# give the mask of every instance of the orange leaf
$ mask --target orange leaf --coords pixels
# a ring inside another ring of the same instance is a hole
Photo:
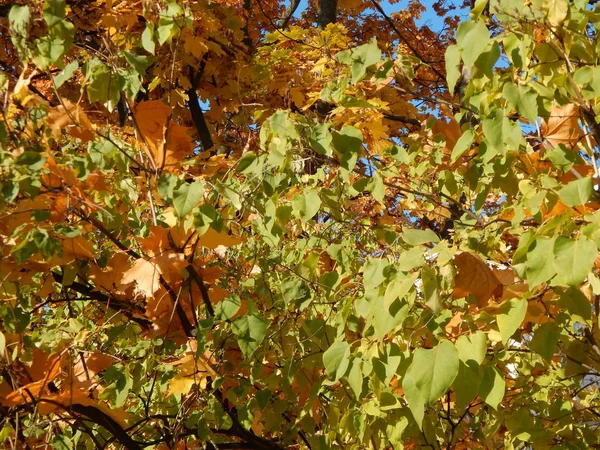
[[[149,260],[142,258],[137,259],[127,271],[123,275],[120,283],[127,285],[135,282],[140,292],[147,297],[153,297],[160,287],[160,280],[161,274],[167,282],[176,281],[181,277],[181,273],[183,269],[187,264],[182,253],[166,252]]]
[[[137,126],[151,153],[157,166],[161,166],[158,162],[161,158],[163,152],[165,133],[168,121],[172,111],[170,107],[161,101],[156,100],[139,103],[135,108],[134,113]]]
[[[72,137],[81,139],[84,143],[93,139],[93,127],[89,119],[79,104],[74,104],[66,99],[61,99],[62,104],[50,110],[46,119],[46,121],[50,128],[55,139],[57,139],[65,128],[69,128]]]
[[[453,293],[453,298],[459,298],[471,294],[475,295],[478,305],[481,307],[485,306],[500,282],[486,263],[477,256],[471,253],[463,252],[456,256],[454,260],[458,273],[455,278],[455,285]]]
[[[579,126],[578,122],[580,115],[578,106],[574,104],[569,104],[562,106],[553,106],[550,116],[542,119],[541,130],[543,136],[553,148],[561,144],[563,144],[570,148],[574,148],[582,137],[584,133]]]

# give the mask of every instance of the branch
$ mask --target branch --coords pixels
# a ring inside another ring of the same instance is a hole
[[[131,320],[146,328],[153,324],[150,321],[136,316],[130,310],[134,305],[128,302],[123,302],[107,295],[101,292],[95,291],[88,287],[78,282],[73,282],[67,286],[63,285],[64,288],[69,288],[81,294],[106,305],[107,307],[122,313]],[[56,282],[62,285],[64,276],[56,272],[50,272]],[[138,313],[142,314],[145,312],[141,310]]]
[[[416,119],[409,118],[404,116],[400,116],[384,113],[383,115],[386,119],[416,126],[421,126],[421,122]]]
[[[232,421],[232,425],[229,430],[219,430],[220,434],[232,435],[237,437],[248,443],[253,445],[256,450],[283,450],[283,448],[273,441],[257,436],[251,431],[244,428],[241,424],[238,417],[237,411],[235,407],[230,407],[227,401],[219,390],[215,390],[214,395],[224,410],[231,419]]]
[[[210,317],[214,317],[214,309],[209,297],[208,291],[201,275],[196,271],[194,267],[190,264],[186,268],[191,278],[195,281],[199,288],[201,292],[202,298],[208,314]]]
[[[110,432],[127,450],[142,450],[142,446],[138,445],[124,430],[116,421],[95,407],[76,404],[71,404],[69,409],[87,417]]]
[[[191,87],[186,92],[188,96],[188,105],[198,134],[204,151],[211,149],[214,145],[211,135],[204,117],[196,90],[199,79],[203,72],[206,63],[205,58],[202,62],[198,72],[194,73],[194,69],[190,66],[188,67],[189,71],[189,79],[191,83]]]
[[[285,28],[298,7],[300,3],[300,0],[291,0],[290,3],[286,9],[283,16],[278,20],[276,24],[278,28]]]
[[[445,80],[445,76],[432,65],[421,56],[419,52],[400,32],[393,21],[385,12],[378,2],[375,0],[369,0],[384,18],[392,28],[399,38],[411,51],[418,59],[427,64],[431,69],[440,79]]]

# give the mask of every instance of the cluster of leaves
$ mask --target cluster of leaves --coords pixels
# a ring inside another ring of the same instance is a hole
[[[389,17],[377,1],[339,0],[336,18],[324,20],[323,6],[311,2],[299,18],[291,17],[299,2],[218,0],[118,1],[44,0],[0,3],[1,112],[0,139],[0,441],[7,448],[268,448],[591,448],[600,446],[600,327],[600,220],[596,158],[599,147],[600,10],[586,0],[477,0],[459,25],[448,1],[432,5],[457,34],[417,25],[423,7],[416,1]]]

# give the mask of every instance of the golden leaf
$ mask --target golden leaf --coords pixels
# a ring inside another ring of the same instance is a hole
[[[458,272],[455,278],[455,285],[453,293],[453,298],[459,298],[471,294],[475,296],[480,307],[485,306],[500,283],[490,268],[477,256],[467,252],[463,252],[454,257],[454,262]]]
[[[208,47],[206,46],[201,38],[190,35],[185,37],[184,46],[184,50],[189,53],[190,53],[196,58],[201,58],[204,54],[208,52]]]
[[[187,394],[193,385],[197,383],[201,390],[206,387],[208,377],[216,378],[217,374],[202,357],[196,359],[193,354],[189,354],[171,364],[180,370],[169,382],[168,395],[175,394]]]
[[[225,232],[217,232],[213,229],[209,228],[207,232],[199,238],[199,245],[210,249],[214,249],[221,245],[228,247],[241,243],[244,240],[240,237],[230,235]]]
[[[94,257],[93,246],[92,241],[85,237],[80,235],[73,238],[63,240],[62,243],[63,258],[66,260],[83,259],[93,259]]]

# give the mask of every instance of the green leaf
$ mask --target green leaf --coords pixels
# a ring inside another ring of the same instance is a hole
[[[440,398],[451,386],[459,372],[459,361],[457,348],[450,342],[446,340],[439,343],[436,347],[427,350],[420,348],[415,351],[412,362],[407,371],[403,381],[403,388],[411,411],[417,422],[421,426],[424,413],[424,406],[432,403]]]
[[[461,23],[458,27],[456,37],[458,46],[461,50],[462,54],[462,58],[465,66],[469,67],[473,66],[476,60],[486,47],[490,39],[489,31],[483,21],[473,21],[469,20]]]
[[[556,345],[561,332],[560,328],[555,322],[550,322],[541,325],[534,331],[532,340],[529,345],[530,348],[544,358],[546,361],[551,362],[553,356],[557,349]]]
[[[216,304],[215,309],[215,316],[223,320],[230,320],[238,312],[241,307],[241,300],[238,295],[234,295],[225,298],[221,301]]]
[[[109,399],[118,408],[124,404],[133,385],[133,381],[130,374],[119,364],[109,367],[104,373],[103,378],[108,385],[98,396],[101,399]]]
[[[153,39],[154,31],[154,22],[147,22],[146,27],[143,32],[141,36],[141,42],[142,46],[148,53],[155,54],[155,44]]]
[[[53,449],[56,450],[73,450],[73,444],[71,439],[64,435],[56,434],[52,439],[51,444]]]
[[[34,171],[39,169],[45,165],[46,159],[41,153],[34,151],[27,150],[19,155],[15,162],[19,165],[26,166],[29,168],[27,169]]]
[[[309,297],[310,293],[309,289],[301,279],[293,277],[295,278],[289,278],[285,280],[281,283],[281,290],[282,296],[287,307],[291,303],[296,304],[300,303],[304,300]]]
[[[438,313],[441,309],[442,306],[439,291],[438,280],[436,275],[436,271],[431,267],[426,265],[421,268],[421,274],[423,294],[427,305],[434,313]]]
[[[84,70],[86,83],[88,83],[86,89],[89,101],[93,103],[97,101],[103,103],[111,111],[115,108],[120,98],[122,85],[117,74],[115,73],[99,59],[95,58],[86,63]]]
[[[298,195],[292,200],[292,204],[294,211],[300,219],[304,222],[306,222],[314,217],[317,213],[321,205],[321,201],[319,196],[317,192],[312,190],[299,195]]]
[[[358,358],[354,358],[350,365],[350,369],[347,376],[347,380],[350,387],[354,393],[357,400],[361,398],[362,391],[363,387],[364,377],[362,371],[362,364]]]
[[[505,110],[495,109],[483,120],[483,133],[485,137],[485,141],[488,147],[486,153],[483,155],[484,161],[489,161],[497,155],[505,155],[510,147],[514,147],[521,137],[521,130],[519,125],[509,120],[508,115]]]
[[[436,243],[440,241],[438,236],[430,229],[423,230],[407,228],[402,233],[402,239],[408,244],[413,245],[418,245],[426,243],[432,242]]]
[[[573,319],[575,320],[584,322],[590,320],[592,312],[591,304],[587,297],[584,295],[578,287],[571,287],[561,293],[558,304],[563,308],[565,308],[571,315],[578,316]]]
[[[480,386],[482,379],[482,371],[472,358],[466,362],[462,360],[460,361],[458,374],[452,385],[453,390],[457,404],[460,408],[464,408],[469,405],[472,400],[478,395]]]
[[[364,265],[363,271],[364,271],[363,279],[363,283],[366,290],[372,289],[376,287],[382,283],[385,279],[384,270],[389,266],[389,262],[387,259],[379,258],[374,258],[370,257],[372,258],[368,258]]]
[[[185,183],[173,191],[173,203],[175,211],[178,217],[183,218],[187,216],[192,210],[196,206],[202,201],[204,194],[204,186],[202,182],[195,182],[191,183]]]
[[[531,123],[535,123],[538,117],[537,94],[534,90],[527,86],[518,85],[511,83],[504,84],[503,95],[508,101],[509,105],[519,114]]]
[[[589,177],[585,177],[572,181],[559,191],[558,194],[561,201],[570,207],[574,207],[584,205],[590,198],[593,192],[593,180]]]
[[[173,199],[173,193],[175,189],[182,182],[176,176],[168,173],[161,176],[158,180],[158,184],[157,189],[162,198],[170,203]]]
[[[60,26],[66,14],[66,0],[47,0],[44,5],[43,10],[43,15],[46,22],[49,28]]]
[[[137,55],[128,51],[122,51],[121,53],[124,58],[138,74],[143,76],[145,73],[147,68],[150,64],[148,57],[143,55]]]
[[[498,310],[497,316],[497,323],[502,338],[502,342],[506,344],[509,338],[513,335],[523,322],[527,311],[527,300],[522,298],[520,299],[513,299],[502,304]]]
[[[451,45],[447,47],[445,55],[445,61],[448,87],[450,94],[454,94],[454,90],[457,82],[461,75],[460,66],[460,48],[456,45]]]
[[[583,281],[592,268],[597,255],[597,248],[594,242],[582,236],[577,239],[571,239],[560,235],[556,240],[553,251],[554,255],[554,265],[557,275],[551,282],[552,285],[569,286],[579,286]]]
[[[496,410],[504,396],[505,390],[505,383],[504,378],[500,372],[495,367],[489,366],[485,366],[483,369],[483,377],[481,383],[479,394],[486,404],[487,404]]]
[[[257,157],[256,153],[252,152],[253,151],[248,151],[242,155],[242,156],[238,161],[237,168],[236,166],[236,171],[239,173],[251,172],[251,168],[254,167]]]
[[[553,264],[549,264],[548,256],[552,255],[555,243],[555,238],[551,239],[543,236],[537,238],[529,248],[527,255],[527,260],[525,264],[526,271],[525,272],[527,280],[531,288],[533,288],[551,279],[556,274],[556,270]]]
[[[461,157],[463,153],[470,149],[474,139],[474,135],[473,131],[469,129],[464,132],[458,140],[455,145],[452,151],[451,158],[451,163],[455,162]]]
[[[473,361],[478,365],[482,364],[485,358],[487,349],[487,342],[485,334],[481,331],[478,331],[472,334],[459,336],[455,343],[455,345],[459,353],[459,360],[466,362]]]
[[[66,81],[72,77],[75,72],[79,67],[78,61],[73,61],[66,66],[61,72],[54,77],[54,83],[57,89],[61,87]]]
[[[268,322],[262,317],[255,314],[251,314],[237,318],[232,324],[232,330],[237,337],[238,344],[244,356],[247,358],[257,349],[264,339],[266,333]]]
[[[375,37],[370,42],[356,48],[340,52],[336,55],[336,59],[340,62],[346,64],[351,65],[352,75],[352,82],[356,83],[364,77],[368,68],[380,61],[381,57],[381,52],[378,46]]]
[[[11,8],[8,16],[11,30],[15,33],[21,36],[25,37],[27,34],[29,22],[31,17],[29,8],[30,7],[26,6],[15,5]]]
[[[562,143],[554,147],[547,148],[544,153],[544,159],[550,160],[555,166],[564,172],[568,171],[572,168],[574,164],[578,164],[582,163],[582,161],[578,154],[574,151],[566,148]]]
[[[340,159],[340,163],[342,167],[349,171],[353,170],[358,156],[361,152],[362,148],[363,136],[359,130],[352,126],[348,125],[344,125],[340,131],[332,131],[332,140],[334,148]]]
[[[335,381],[339,380],[345,373],[349,365],[350,347],[348,343],[344,341],[335,341],[323,354],[323,363],[328,377]]]
[[[329,131],[330,123],[322,123],[310,129],[310,135],[308,136],[309,142],[314,151],[322,155],[331,156],[332,154],[332,148],[331,146],[333,138],[331,132]]]

